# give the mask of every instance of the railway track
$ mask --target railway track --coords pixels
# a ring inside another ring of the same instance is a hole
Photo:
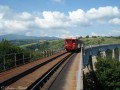
[[[46,88],[47,89],[49,89],[49,88],[52,84],[55,79],[64,66],[69,60],[68,58],[72,55],[72,53],[70,54],[65,57],[55,65],[50,69],[43,75],[41,76],[43,77],[41,77],[35,82],[30,86],[26,89],[29,90],[38,90],[41,89],[39,90],[44,89]],[[44,83],[45,85],[48,80],[49,82],[49,80],[53,75],[55,76],[54,79],[53,78],[52,82],[48,83],[50,84],[48,85],[44,88],[43,89]],[[54,73],[57,73],[56,77],[54,74]],[[58,70],[58,71],[57,72],[57,70]]]
[[[41,87],[43,86],[43,82],[44,84],[46,80],[47,81],[48,78],[57,70],[59,66],[61,66],[62,63],[65,62],[65,58],[66,59],[72,54],[68,53],[65,52],[55,57],[50,59],[47,61],[40,64],[25,71],[15,76],[3,81],[3,82],[0,83],[0,88],[2,89],[9,90],[7,89],[12,89],[16,90],[17,89],[21,89],[36,90],[36,86],[38,89],[38,86]],[[37,72],[41,72],[40,74]],[[36,78],[36,76],[38,77],[40,78]],[[54,61],[54,65],[53,63]],[[39,84],[38,82],[39,80]],[[30,80],[31,79],[33,80]]]

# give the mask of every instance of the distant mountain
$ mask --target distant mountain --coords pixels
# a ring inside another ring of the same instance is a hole
[[[5,35],[1,35],[0,38],[0,42],[3,38],[4,39],[11,41],[9,40],[25,40],[34,39],[37,40],[35,39],[40,40],[52,40],[59,39],[61,38],[53,37],[48,37],[44,36],[46,37],[42,37],[28,36],[22,35],[12,34],[9,34]]]

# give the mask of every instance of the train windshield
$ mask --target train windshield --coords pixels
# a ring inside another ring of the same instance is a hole
[[[65,45],[66,44],[70,41],[66,39],[65,41]]]
[[[65,45],[66,44],[70,43],[71,40],[70,39],[66,39],[65,41]]]
[[[75,43],[76,41],[77,40],[67,39],[65,41],[66,45],[68,43]]]
[[[75,43],[75,40],[72,40],[72,43]]]

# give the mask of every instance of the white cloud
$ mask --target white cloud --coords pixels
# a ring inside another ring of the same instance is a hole
[[[3,14],[7,13],[11,11],[12,11],[8,6],[0,5],[0,15],[2,13]]]
[[[65,13],[63,13],[56,11],[53,12],[49,11],[45,11],[41,14],[43,14],[43,18],[46,20],[51,20],[49,21],[58,20],[65,19],[66,18],[64,14]]]
[[[79,9],[78,10],[70,12],[69,13],[69,17],[73,23],[85,24],[89,22],[88,21],[85,15],[85,12],[83,10]]]
[[[57,33],[55,34],[63,37],[72,36],[73,36],[73,32],[72,34],[70,30],[76,30],[76,32],[78,28],[82,26],[82,27],[86,27],[86,25],[91,25],[92,22],[92,25],[101,24],[108,24],[108,22],[112,24],[115,24],[120,25],[120,9],[119,11],[118,7],[110,7],[112,6],[101,7],[97,8],[99,9],[93,8],[87,11],[85,11],[81,9],[79,9],[72,11],[67,12],[67,14],[57,11],[43,11],[42,13],[38,12],[29,13],[27,12],[22,12],[18,13],[13,11],[12,9],[7,6],[4,6],[0,5],[0,34],[17,33],[24,32],[27,36],[34,34],[30,32],[38,32],[35,30],[42,30],[43,35],[51,35],[48,33],[56,31]],[[95,36],[98,35],[94,32],[93,32],[90,34]],[[58,2],[62,1],[64,0],[58,0]]]
[[[99,35],[94,32],[93,33],[92,31],[91,36],[97,36]]]
[[[34,18],[35,17],[31,14],[27,12],[21,12],[23,13],[19,13],[14,16],[14,19],[21,20],[33,20]]]
[[[68,20],[67,22],[67,18],[64,14],[57,11],[53,12],[49,11],[44,11],[43,14],[43,18],[36,17],[35,20],[36,24],[41,28],[46,29],[58,28],[62,28],[69,27],[70,26]]]
[[[108,6],[104,7],[100,7],[97,9],[93,8],[87,11],[86,14],[87,18],[92,19],[96,19],[105,18],[103,19],[113,17],[120,16],[120,9],[119,11],[118,7],[115,7]]]
[[[107,35],[112,36],[120,36],[120,30],[114,30],[110,31],[111,32]]]
[[[8,21],[4,21],[3,26],[7,28],[5,29],[14,30],[25,30],[27,27],[27,23],[22,21],[10,20]]]
[[[32,36],[32,33],[30,32],[26,32],[25,35],[28,36]]]
[[[64,3],[64,0],[51,0],[54,2],[62,4]]]
[[[116,18],[109,20],[109,23],[117,25],[120,25],[120,18]]]
[[[14,11],[7,6],[4,6],[0,5],[0,34],[5,34],[16,33],[25,32],[31,28],[29,27],[31,27],[34,25],[33,22],[34,24],[33,17],[30,13],[26,12],[19,13],[13,12]]]
[[[113,33],[118,33],[120,36],[120,30],[112,30]]]

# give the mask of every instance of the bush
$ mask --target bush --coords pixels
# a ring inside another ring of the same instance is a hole
[[[87,35],[86,38],[89,38],[89,35]]]
[[[118,60],[110,59],[99,59],[95,66],[96,68],[96,69],[95,73],[99,83],[104,90],[107,90],[112,89],[113,90],[117,88],[120,88],[120,64]]]
[[[85,90],[120,90],[120,64],[118,60],[112,59],[108,58],[110,59],[106,59],[98,58],[98,62],[95,63],[96,71],[92,71],[86,74],[84,80],[84,82]]]
[[[24,50],[20,48],[11,44],[6,40],[2,40],[0,43],[0,49],[2,56],[4,54],[17,53],[22,52]]]

